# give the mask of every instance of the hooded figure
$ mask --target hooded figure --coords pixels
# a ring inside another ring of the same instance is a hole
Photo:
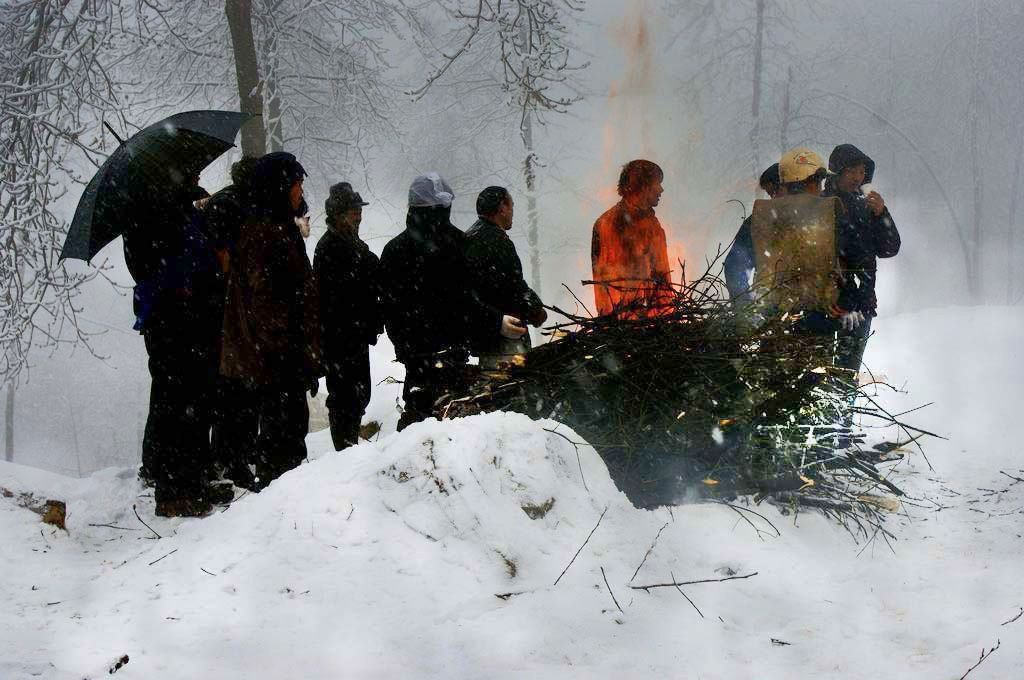
[[[284,472],[300,464],[306,456],[305,437],[308,430],[308,408],[305,395],[307,388],[315,393],[321,370],[317,295],[313,274],[295,218],[302,204],[302,185],[305,171],[292,154],[277,151],[259,159],[253,177],[253,210],[242,226],[230,268],[224,323],[224,336],[220,373],[236,382],[244,407],[234,416],[249,437],[248,450],[254,453],[259,488],[264,486]],[[258,424],[258,438],[252,442],[253,420]]]
[[[465,254],[465,234],[450,223],[451,205],[454,195],[447,183],[436,173],[416,177],[410,188],[406,229],[386,245],[381,255],[380,268],[381,294],[385,325],[398,359],[407,368],[404,389],[405,408],[399,423],[400,429],[431,416],[434,405],[439,397],[465,383],[469,348],[474,340],[491,337],[502,331],[509,321],[496,309],[484,303],[471,288],[471,277]]]
[[[368,345],[374,345],[383,329],[380,309],[378,272],[379,259],[358,236],[363,206],[368,205],[348,182],[332,185],[325,207],[328,230],[317,243],[314,260],[314,270],[318,286],[324,363],[328,393],[327,403],[332,439],[335,449],[339,450],[357,444],[362,416],[370,399],[371,383]]]
[[[844,209],[844,219],[839,222],[837,237],[839,261],[843,271],[843,281],[838,306],[841,310],[854,316],[858,322],[844,325],[840,333],[836,365],[855,371],[859,371],[873,317],[877,315],[876,283],[877,273],[877,258],[895,257],[901,246],[900,234],[882,197],[874,191],[864,194],[861,187],[872,181],[875,168],[874,161],[852,144],[844,144],[836,147],[829,156],[829,169],[833,174],[826,182],[824,196],[835,196],[841,201]]]

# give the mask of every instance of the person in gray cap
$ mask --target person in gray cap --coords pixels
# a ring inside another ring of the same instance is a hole
[[[359,237],[363,206],[368,205],[347,181],[332,185],[325,207],[328,230],[320,239],[315,250],[314,267],[319,293],[322,347],[328,393],[327,403],[332,440],[336,451],[357,444],[361,420],[370,398],[371,384],[368,345],[376,344],[377,336],[384,331],[380,309],[378,276],[379,260]]]
[[[466,235],[449,222],[454,195],[448,184],[436,172],[416,177],[410,188],[406,229],[386,245],[381,256],[381,294],[386,330],[394,345],[397,359],[406,366],[406,375],[403,393],[405,404],[398,430],[431,416],[438,399],[466,384],[469,348],[474,342],[501,334],[510,339],[520,338],[527,330],[519,320],[482,301],[473,288],[469,264],[465,255]]]

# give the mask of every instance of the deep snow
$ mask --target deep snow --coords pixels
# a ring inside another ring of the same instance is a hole
[[[309,435],[311,462],[202,521],[154,518],[151,498],[129,470],[107,469],[81,481],[17,465],[0,464],[0,485],[17,495],[1,498],[0,678],[97,678],[125,653],[131,661],[117,672],[119,678],[610,677],[765,678],[958,678],[1000,639],[1001,647],[969,676],[974,679],[1024,677],[1024,617],[1006,625],[1024,606],[1019,577],[1024,545],[1024,482],[1024,465],[1015,434],[1023,378],[1015,346],[1024,333],[1020,310],[951,308],[879,320],[867,356],[868,367],[908,393],[879,392],[882,403],[898,412],[934,400],[905,420],[950,438],[923,442],[928,460],[912,451],[892,475],[916,499],[888,519],[897,542],[856,543],[842,528],[814,513],[784,516],[767,503],[756,507],[781,533],[751,514],[760,534],[727,506],[702,504],[640,512],[615,489],[594,450],[568,442],[578,436],[552,422],[534,422],[517,414],[495,414],[442,423],[430,421],[394,434],[396,386],[379,389],[368,415],[385,420],[378,440],[334,454],[326,431]],[[53,529],[16,502],[21,491],[68,502],[68,533]],[[693,605],[674,589],[631,590],[636,585],[753,574],[750,578],[684,587]],[[401,374],[384,362],[386,342],[376,354],[374,373]],[[605,512],[599,526],[557,586],[553,584]],[[545,515],[532,520],[522,508],[541,506],[555,499]],[[136,519],[132,505],[161,539]]]

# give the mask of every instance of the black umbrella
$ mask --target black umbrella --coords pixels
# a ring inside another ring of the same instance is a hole
[[[61,253],[61,258],[72,258],[90,261],[98,251],[118,236],[140,215],[164,197],[178,192],[184,184],[191,182],[203,169],[232,146],[241,126],[253,116],[249,114],[227,111],[199,110],[176,114],[147,127],[120,145],[100,168],[89,183],[79,202]]]

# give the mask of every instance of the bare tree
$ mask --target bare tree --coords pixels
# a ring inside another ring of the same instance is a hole
[[[19,377],[27,368],[32,350],[82,343],[89,348],[89,334],[79,326],[75,299],[85,284],[103,273],[102,266],[85,271],[68,269],[59,259],[68,224],[54,212],[54,205],[74,183],[83,181],[74,168],[82,156],[96,163],[101,157],[101,138],[87,133],[101,116],[118,110],[117,88],[110,74],[115,43],[115,27],[122,17],[119,4],[112,1],[41,0],[0,4],[0,192],[0,343],[4,347],[0,364],[0,383],[7,388],[5,454],[8,461],[14,457],[14,396]]]
[[[225,0],[225,13],[230,31],[240,108],[242,112],[256,116],[245,124],[241,132],[242,154],[255,157],[261,156],[265,153],[267,144],[267,130],[263,124],[262,115],[263,103],[261,93],[261,81],[252,26],[252,4],[250,0]]]
[[[420,87],[409,93],[417,98],[423,97],[434,85],[455,73],[460,62],[471,61],[484,68],[473,77],[484,80],[491,74],[489,86],[504,94],[507,114],[516,116],[525,155],[521,169],[527,196],[527,237],[530,254],[532,287],[541,291],[541,267],[539,243],[539,217],[537,209],[537,169],[540,162],[535,145],[534,124],[542,124],[546,113],[562,113],[582,97],[572,78],[588,64],[574,62],[570,31],[563,17],[584,12],[584,0],[476,0],[465,10],[462,2],[456,2],[448,9],[459,24],[444,42],[458,46],[452,50],[441,50],[439,62]]]

